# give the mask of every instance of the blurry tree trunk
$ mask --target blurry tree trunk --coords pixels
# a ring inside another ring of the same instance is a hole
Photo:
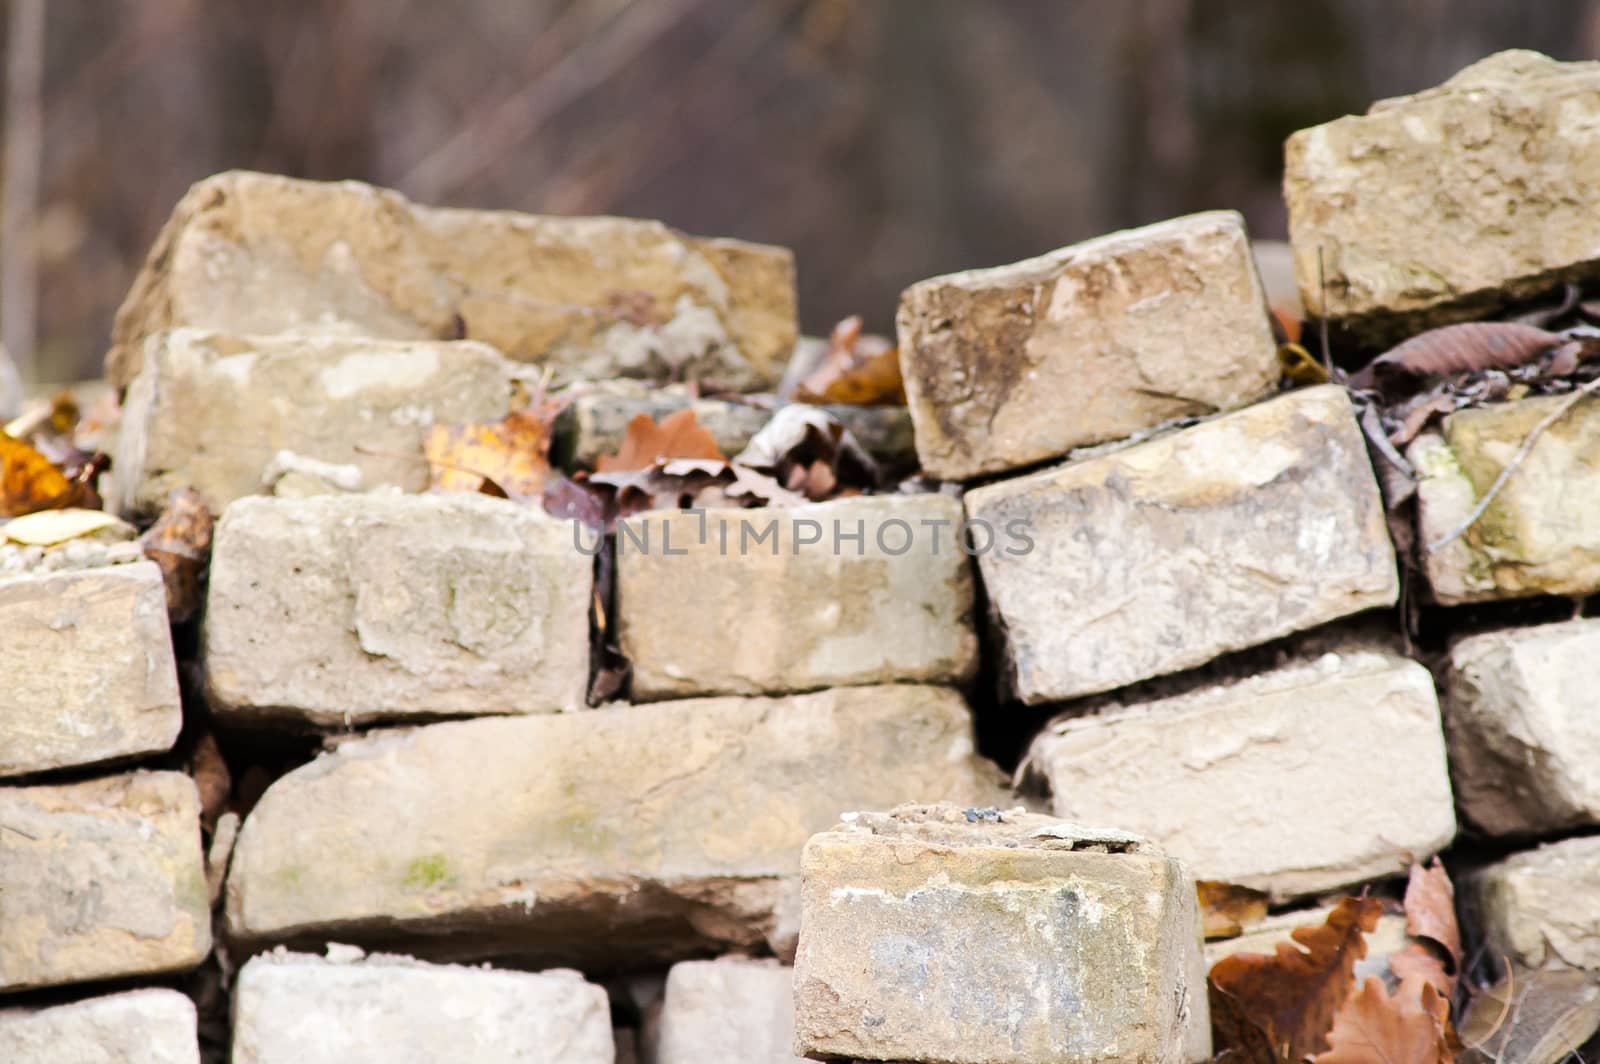
[[[21,406],[23,382],[32,380],[37,289],[34,253],[34,225],[38,207],[42,133],[41,112],[45,0],[10,0],[7,36],[3,207],[0,211],[0,337],[9,358],[0,359],[0,414],[10,418]]]

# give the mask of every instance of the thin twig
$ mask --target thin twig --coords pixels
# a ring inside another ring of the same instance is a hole
[[[1524,439],[1508,463],[1465,519],[1448,533],[1425,547],[1425,553],[1431,555],[1464,534],[1483,514],[1516,470],[1522,464],[1543,432],[1572,409],[1583,398],[1600,389],[1600,376],[1570,394],[1554,409],[1537,423]]]

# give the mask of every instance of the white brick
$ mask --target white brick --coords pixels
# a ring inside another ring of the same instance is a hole
[[[196,1009],[191,1000],[177,991],[148,988],[44,1008],[0,1009],[0,1059],[9,1064],[200,1064]]]

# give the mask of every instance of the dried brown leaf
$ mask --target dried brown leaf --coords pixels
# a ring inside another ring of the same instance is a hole
[[[232,777],[213,734],[207,730],[199,738],[189,759],[188,770],[196,785],[199,795],[202,822],[209,831],[215,827],[217,819],[226,808],[232,791]]]
[[[433,426],[423,441],[423,452],[431,467],[431,490],[445,492],[482,492],[518,500],[538,499],[550,474],[549,455],[551,426],[560,404],[542,402],[514,412],[497,422]]]
[[[861,334],[862,322],[860,316],[851,316],[838,323],[832,332],[828,347],[817,366],[797,385],[796,398],[802,402],[863,405],[904,404],[905,396],[897,349],[887,338]]]
[[[48,509],[79,505],[74,481],[33,445],[0,432],[0,517],[13,517]]]
[[[1201,880],[1196,883],[1205,937],[1209,939],[1233,937],[1265,919],[1268,910],[1267,895],[1259,891],[1223,882]]]
[[[696,458],[726,461],[726,457],[718,447],[712,434],[699,424],[692,409],[683,409],[667,416],[658,424],[646,414],[638,414],[630,421],[618,453],[613,456],[599,456],[596,461],[596,472],[607,473],[645,470],[661,459],[680,458]]]
[[[1327,1037],[1329,1049],[1314,1057],[1314,1064],[1450,1064],[1454,1059],[1448,1033],[1448,1007],[1430,984],[1418,981],[1403,981],[1392,996],[1378,977],[1369,977],[1358,992],[1351,996],[1336,1017]]]
[[[1408,933],[1414,940],[1391,958],[1391,967],[1399,978],[1419,978],[1433,985],[1446,1001],[1453,995],[1461,961],[1460,933],[1455,911],[1453,884],[1442,864],[1436,856],[1429,866],[1412,865],[1404,901]]]
[[[1530,363],[1562,341],[1560,337],[1537,327],[1513,322],[1472,322],[1445,326],[1427,331],[1404,342],[1377,358],[1350,378],[1355,387],[1374,387],[1384,375],[1411,377],[1439,376],[1497,368],[1510,368]]]
[[[172,623],[183,623],[198,613],[203,601],[201,581],[209,562],[214,523],[212,514],[200,494],[192,488],[181,488],[169,493],[165,507],[154,525],[140,539],[142,552],[161,569],[165,585],[168,611]]]
[[[1290,933],[1294,943],[1279,943],[1273,955],[1237,953],[1218,961],[1210,970],[1209,983],[1217,1050],[1236,1048],[1257,1055],[1241,1057],[1253,1064],[1275,1060],[1296,1061],[1327,1049],[1326,1037],[1335,1016],[1350,994],[1354,983],[1353,966],[1367,954],[1364,935],[1374,929],[1384,907],[1377,898],[1343,898],[1322,924],[1297,928]],[[1277,1057],[1260,1057],[1264,1045]]]

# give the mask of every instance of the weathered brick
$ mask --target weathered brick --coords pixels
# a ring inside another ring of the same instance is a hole
[[[114,1064],[118,1062],[145,1064],[200,1064],[196,1009],[189,997],[170,989],[144,989],[41,1008],[0,1009],[0,1059],[9,1064]]]
[[[1586,399],[1546,427],[1480,517],[1460,534],[1456,534],[1534,429],[1566,396],[1547,396],[1459,411],[1445,419],[1440,431],[1424,433],[1410,447],[1406,455],[1418,472],[1418,538],[1424,545],[1441,544],[1423,553],[1423,566],[1434,600],[1445,605],[1546,594],[1576,596],[1600,592],[1600,474],[1593,457],[1600,446],[1600,405]]]
[[[1005,663],[1012,689],[1025,702],[1038,703],[1107,691],[1150,677],[1170,673],[1362,610],[1393,604],[1399,587],[1393,551],[1366,446],[1343,388],[1326,386],[1303,390],[1151,440],[967,492],[967,514],[997,529],[1024,528],[1034,549],[1007,548],[983,553],[978,560],[990,603],[1006,632]]]
[[[0,776],[16,775],[170,750],[181,728],[182,715],[162,577],[154,563],[141,562],[120,566],[0,579],[0,723]]]
[[[428,964],[405,957],[382,955],[362,956],[360,950],[338,945],[328,947],[328,958],[278,951],[253,957],[240,970],[234,999],[232,1064],[273,1064],[289,1060],[305,1064],[347,1064],[358,1061],[449,1061],[453,1064],[613,1064],[613,1044],[607,993],[572,970],[555,970],[536,973]]]
[[[164,329],[187,326],[239,334],[321,331],[409,340],[480,339],[516,360],[550,366],[558,381],[677,374],[739,389],[774,384],[797,340],[794,265],[790,250],[732,240],[693,238],[652,221],[611,218],[540,217],[509,212],[415,207],[397,193],[354,182],[322,183],[234,170],[199,181],[176,205],[116,317],[106,372],[121,388],[140,370],[144,337]]]
[[[428,486],[429,467],[422,459],[422,443],[433,424],[497,420],[511,405],[511,363],[482,343],[415,342],[330,336],[236,336],[179,328],[146,339],[142,366],[125,399],[115,457],[118,510],[143,517],[159,512],[172,488],[194,487],[216,512],[232,500],[261,490],[263,474],[281,449],[315,460],[355,466],[363,475],[363,487],[390,485],[417,492]]]
[[[794,1052],[794,1002],[792,969],[771,958],[724,957],[708,961],[684,961],[673,966],[667,978],[654,1051],[650,1058],[657,1064],[701,1064],[712,1061],[739,1062],[743,1064],[802,1064]]]
[[[176,772],[136,773],[71,784],[0,788],[0,991],[183,970],[201,963],[211,946],[211,919],[202,867],[197,791],[190,777]]]
[[[806,839],[846,809],[922,798],[991,804],[1004,798],[992,765],[974,756],[970,716],[958,693],[938,688],[896,685],[831,691],[780,699],[691,699],[645,706],[616,706],[585,713],[451,722],[349,742],[275,782],[245,821],[233,853],[226,893],[229,935],[246,946],[337,937],[370,945],[400,944],[441,960],[515,955],[520,963],[633,966],[761,945],[790,951],[798,920],[799,853]]]
[[[617,535],[617,624],[622,650],[632,663],[632,693],[637,700],[687,695],[780,693],[843,685],[894,682],[963,682],[975,672],[978,654],[970,563],[955,539],[963,514],[958,500],[937,494],[861,497],[782,509],[645,514],[629,520]]]
[[[570,524],[508,501],[473,495],[365,494],[298,499],[244,498],[230,505],[217,525],[203,633],[203,660],[207,693],[219,717],[232,723],[284,719],[322,726],[387,719],[553,711],[583,705],[587,676],[592,561],[575,546]]]
[[[1444,705],[1452,776],[1458,804],[1468,820],[1488,834],[1545,834],[1564,828],[1600,824],[1600,732],[1593,727],[1591,709],[1595,702],[1595,662],[1600,659],[1600,619],[1490,632],[1462,639],[1451,647]]]
[[[1466,895],[1488,949],[1526,968],[1556,967],[1600,970],[1600,866],[1600,836],[1567,839],[1513,855],[1478,872],[1468,880]]]
[[[1482,59],[1435,89],[1375,103],[1366,115],[1350,116],[1297,132],[1287,140],[1284,187],[1300,291],[1306,307],[1322,307],[1371,342],[1391,342],[1428,326],[1481,318],[1498,307],[1600,275],[1592,221],[1600,196],[1600,63],[1559,63],[1535,52],[1507,51]]]
[[[1265,300],[1241,217],[1232,211],[1212,211],[1112,234],[1015,264],[933,278],[910,287],[902,296],[897,319],[900,357],[919,455],[926,473],[948,479],[962,479],[1033,464],[1081,446],[1119,439],[1169,420],[1239,407],[1270,393],[1279,377]]]
[[[1278,902],[1404,871],[1450,843],[1456,829],[1438,706],[1430,674],[1420,664],[1387,653],[1356,650],[1296,663],[1239,681],[1146,702],[1112,703],[1092,715],[1060,718],[1037,736],[1028,757],[1028,776],[1048,788],[1056,815],[1085,822],[1113,822],[1151,838],[1185,861],[1198,879],[1222,881],[1266,892]]]
[[[797,1049],[812,1056],[1018,1064],[1051,1061],[1188,1062],[1210,1060],[1210,1035],[1195,885],[1181,863],[1125,833],[1095,831],[1036,814],[941,806],[856,814],[834,829],[815,835],[805,846],[802,927],[794,975]]]

